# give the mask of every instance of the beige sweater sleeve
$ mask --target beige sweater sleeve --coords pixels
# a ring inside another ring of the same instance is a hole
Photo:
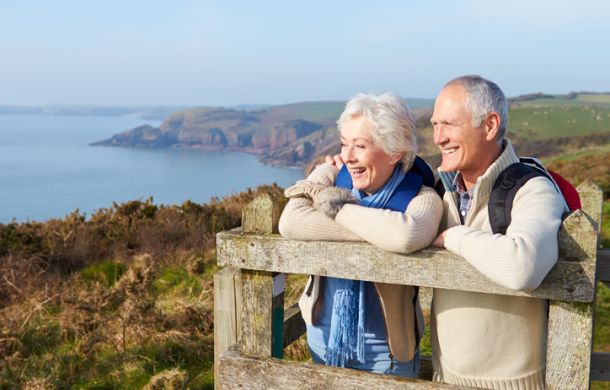
[[[385,250],[402,253],[408,253],[428,246],[436,236],[443,210],[442,201],[433,189],[423,186],[419,193],[411,202],[404,213],[389,210],[370,208],[349,204],[345,205],[337,215],[335,221],[329,218],[314,208],[311,200],[304,198],[292,198],[288,203],[281,217],[279,227],[280,233],[287,238],[303,240],[366,241]],[[328,178],[323,172],[328,173],[328,168],[318,167],[306,180],[318,183],[325,181],[320,177]]]
[[[311,241],[315,240],[326,241],[362,241],[362,239],[347,229],[343,228],[332,219],[317,210],[313,206],[313,201],[306,197],[291,197],[283,211],[279,223],[279,231],[282,236],[292,239]],[[338,173],[338,169],[327,164],[321,164],[304,180],[295,185],[310,183],[328,186],[332,186]]]
[[[529,180],[516,194],[513,205],[510,224],[505,235],[496,234],[473,227],[463,226],[453,227],[446,231],[445,240],[446,248],[462,256],[481,273],[500,285],[517,290],[529,291],[537,288],[556,262],[558,255],[558,246],[557,235],[562,219],[562,214],[567,211],[564,200],[557,192],[550,181],[542,177]]]
[[[404,213],[385,209],[370,208],[357,205],[347,204],[340,210],[335,219],[337,223],[365,240],[378,247],[389,251],[401,253],[409,253],[426,247],[433,241],[437,234],[439,225],[443,212],[442,200],[432,188],[423,186],[418,194],[409,204]]]

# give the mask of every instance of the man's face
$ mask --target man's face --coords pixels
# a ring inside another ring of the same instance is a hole
[[[472,116],[465,106],[467,95],[466,91],[460,85],[450,85],[442,90],[435,102],[433,115],[431,121],[434,128],[434,142],[440,149],[442,156],[441,167],[443,171],[451,172],[460,171],[465,178],[474,179],[484,173],[489,165],[489,159],[485,157],[490,152],[489,143],[486,138],[488,134],[485,130],[485,120],[477,127],[472,126]]]

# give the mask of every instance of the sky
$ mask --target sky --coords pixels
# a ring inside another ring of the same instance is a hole
[[[347,100],[358,92],[394,92],[410,98],[434,98],[446,81],[463,74],[477,74],[497,82],[508,96],[539,92],[555,94],[576,91],[610,91],[610,1],[601,0],[421,1],[417,0],[379,1],[264,1],[110,0],[98,1],[38,0],[24,1],[0,0],[0,105],[78,104],[83,105],[169,105],[212,106],[246,104],[276,104],[321,100]]]

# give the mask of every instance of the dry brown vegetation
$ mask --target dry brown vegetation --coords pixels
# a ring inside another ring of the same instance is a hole
[[[0,226],[0,388],[87,388],[92,389],[189,387],[195,389],[211,388],[213,382],[211,367],[213,355],[213,289],[211,276],[216,268],[214,246],[216,232],[240,225],[242,206],[264,191],[279,195],[281,189],[273,184],[203,205],[187,202],[179,206],[157,206],[150,200],[129,202],[98,211],[88,219],[76,211],[62,219]]]

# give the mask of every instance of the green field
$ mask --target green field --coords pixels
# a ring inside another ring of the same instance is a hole
[[[321,123],[334,123],[343,110],[346,102],[336,101],[331,101],[325,102],[322,101],[318,102],[311,102],[297,103],[272,107],[263,114],[263,122],[280,122],[297,118],[309,121]]]
[[[610,130],[610,107],[604,107],[584,105],[566,106],[552,106],[520,106],[511,108],[509,115],[509,132],[519,134],[533,140],[558,137],[579,136],[601,131]]]
[[[537,106],[582,106],[584,105],[606,107],[610,106],[610,94],[604,94],[582,93],[575,96],[565,95],[554,95],[528,100],[517,100],[512,102],[511,106],[520,106],[524,107]]]
[[[314,102],[307,102],[290,104],[271,107],[263,114],[263,122],[278,122],[298,118],[310,121],[333,125],[340,115],[345,107],[346,101],[318,101]],[[433,107],[434,99],[404,98],[410,108],[414,110],[423,109],[427,109]]]
[[[603,104],[610,105],[610,94],[579,94],[576,100],[582,102],[598,104]]]

